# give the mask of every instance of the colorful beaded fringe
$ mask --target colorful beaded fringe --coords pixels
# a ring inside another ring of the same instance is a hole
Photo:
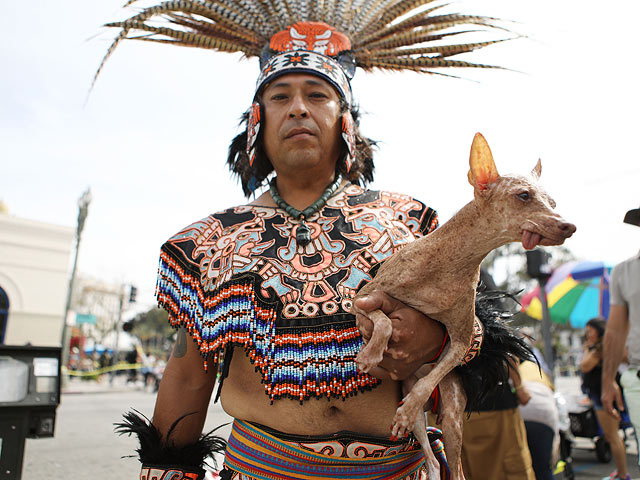
[[[291,327],[279,328],[275,325],[278,314],[276,303],[268,304],[256,294],[255,277],[249,274],[230,280],[214,291],[203,293],[198,279],[194,278],[167,252],[162,250],[156,294],[160,305],[168,311],[171,324],[175,327],[184,326],[192,336],[205,360],[205,370],[208,360],[219,364],[226,346],[242,346],[263,378],[266,392],[272,400],[285,397],[302,401],[312,397],[325,397],[344,398],[377,385],[380,381],[357,370],[355,358],[363,342],[353,321],[300,328]]]

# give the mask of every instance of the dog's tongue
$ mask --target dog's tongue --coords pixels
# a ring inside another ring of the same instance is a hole
[[[541,240],[541,235],[527,230],[524,230],[522,234],[522,244],[525,249],[529,250],[535,248]]]

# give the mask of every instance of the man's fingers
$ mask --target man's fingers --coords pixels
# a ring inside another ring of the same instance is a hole
[[[355,300],[356,306],[366,312],[370,312],[379,309],[388,314],[389,313],[397,309],[399,302],[395,299],[384,292],[379,290],[375,290],[370,294]]]

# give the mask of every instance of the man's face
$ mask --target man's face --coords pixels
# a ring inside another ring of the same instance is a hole
[[[264,144],[266,152],[277,173],[298,173],[311,168],[317,171],[324,167],[333,172],[341,150],[340,100],[337,93],[329,83],[314,75],[302,74],[288,74],[276,79],[265,88],[262,95],[262,102],[264,109]]]

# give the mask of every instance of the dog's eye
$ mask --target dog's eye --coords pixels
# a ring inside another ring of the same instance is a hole
[[[530,198],[529,192],[525,192],[527,191],[517,194],[517,196],[518,198],[523,201],[528,201]]]

